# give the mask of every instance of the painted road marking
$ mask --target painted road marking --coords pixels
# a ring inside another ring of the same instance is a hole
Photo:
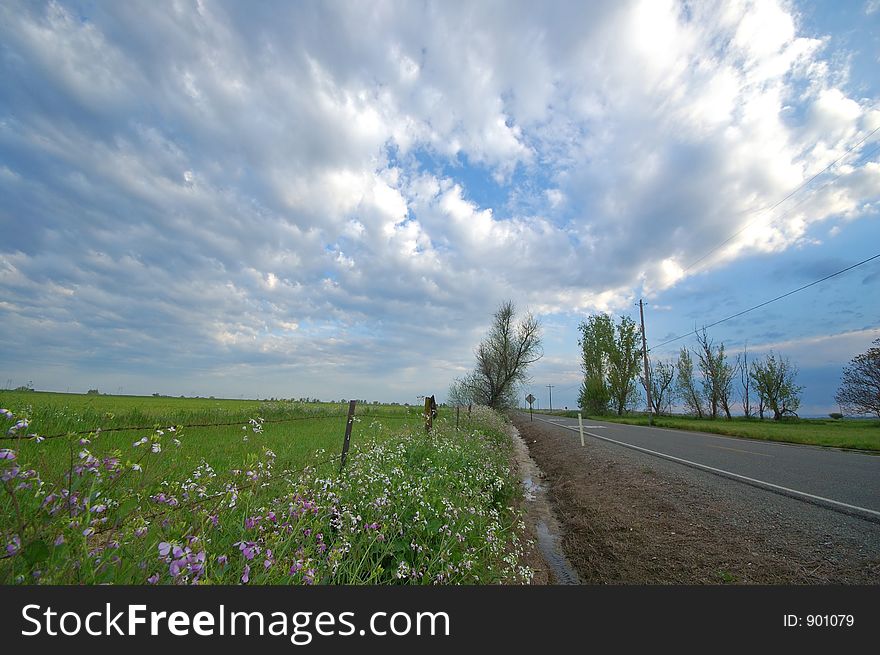
[[[705,444],[706,446],[725,450],[744,453],[762,456],[769,457],[774,457],[774,455],[752,451],[732,448],[710,444]]]
[[[595,438],[649,454],[728,477],[745,481],[749,483],[799,497],[805,498],[854,511],[868,514],[875,520],[880,519],[880,511],[877,511],[812,494],[771,483],[685,459],[616,440],[596,434],[586,432]],[[557,424],[539,418],[538,420],[556,425],[577,432],[578,428],[570,426]]]

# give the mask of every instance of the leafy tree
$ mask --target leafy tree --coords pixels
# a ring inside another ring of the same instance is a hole
[[[854,357],[844,369],[842,382],[836,394],[835,399],[839,404],[858,414],[876,414],[880,419],[880,338],[873,340],[874,345],[865,352]]]
[[[640,332],[631,318],[622,316],[616,325],[611,316],[606,314],[597,314],[590,317],[578,326],[582,336],[579,340],[584,378],[581,388],[579,403],[587,413],[597,414],[606,413],[611,407],[618,415],[623,414],[627,407],[635,402],[637,396],[636,385],[640,353],[639,342]]]
[[[775,420],[779,420],[785,415],[790,414],[795,416],[800,403],[800,394],[804,388],[795,383],[797,368],[786,358],[778,357],[771,352],[762,360],[754,362],[750,373],[760,400],[759,410],[762,418],[765,409],[772,410]]]
[[[678,396],[691,413],[696,414],[698,418],[703,418],[704,414],[703,403],[703,396],[698,389],[694,377],[694,364],[689,350],[684,346],[680,351],[677,365],[676,390]]]
[[[475,352],[477,362],[473,372],[455,382],[450,390],[460,398],[468,398],[472,401],[498,409],[516,405],[518,387],[528,380],[527,368],[543,356],[541,329],[540,322],[529,313],[517,323],[515,307],[511,301],[504,301],[494,315],[492,325],[488,334],[478,346]]]
[[[611,402],[611,395],[607,379],[607,354],[612,347],[614,338],[614,327],[610,314],[597,314],[590,317],[579,325],[581,336],[578,343],[581,349],[582,369],[584,376],[579,399],[580,406],[589,414],[603,414],[607,412]]]

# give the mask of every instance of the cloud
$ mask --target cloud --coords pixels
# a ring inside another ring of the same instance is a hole
[[[3,84],[0,94],[0,217],[5,237],[0,249],[0,334],[5,358],[109,370],[177,365],[207,371],[236,367],[292,367],[318,377],[329,369],[390,377],[423,366],[428,342],[439,385],[471,359],[471,349],[501,298],[512,297],[542,313],[616,309],[629,305],[637,288],[656,294],[689,278],[693,260],[739,229],[741,234],[701,263],[699,269],[718,267],[754,253],[781,251],[801,242],[815,222],[852,222],[876,210],[880,163],[859,159],[865,144],[804,194],[750,225],[756,210],[772,204],[807,177],[821,170],[877,124],[870,100],[848,93],[823,55],[824,38],[802,35],[796,10],[773,2],[683,5],[674,2],[552,4],[537,13],[530,3],[205,4],[91,5],[11,2],[0,8]],[[467,174],[478,174],[508,199],[497,204],[479,204]],[[444,165],[436,170],[423,165],[426,152]]]

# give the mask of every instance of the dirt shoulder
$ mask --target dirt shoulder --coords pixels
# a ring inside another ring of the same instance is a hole
[[[837,513],[627,449],[590,440],[585,448],[571,431],[516,415],[514,422],[544,476],[555,511],[563,527],[562,547],[584,584],[880,584],[880,525]]]

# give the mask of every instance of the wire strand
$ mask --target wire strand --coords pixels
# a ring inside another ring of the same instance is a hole
[[[707,329],[733,319],[787,297],[858,267],[880,257],[880,253],[838,271],[769,300],[727,317],[704,326],[700,329]],[[649,351],[655,349],[684,338],[699,333],[696,329],[689,332],[665,341],[652,347]]]

